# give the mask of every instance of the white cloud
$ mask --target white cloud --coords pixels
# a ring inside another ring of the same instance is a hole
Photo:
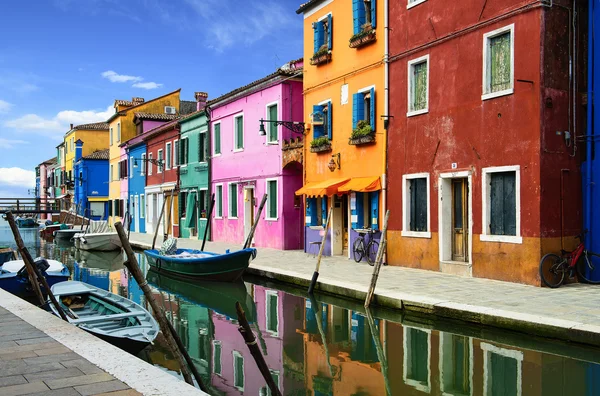
[[[35,186],[35,172],[33,171],[20,168],[16,167],[10,168],[0,168],[0,185],[14,186],[21,187],[31,187]]]
[[[105,78],[114,83],[137,82],[141,81],[144,79],[141,77],[137,76],[121,75],[115,72],[115,71],[110,70],[102,73],[101,74],[102,77]]]
[[[0,114],[3,113],[7,113],[13,106],[13,105],[5,101],[0,99]]]
[[[0,148],[5,149],[9,149],[13,148],[17,145],[22,144],[28,144],[28,142],[21,140],[17,140],[0,138]]]
[[[53,119],[45,119],[35,114],[28,114],[13,120],[6,121],[4,124],[6,127],[18,129],[45,130],[54,131],[61,130],[61,124],[57,120]]]
[[[159,88],[163,86],[163,84],[152,82],[139,82],[132,85],[132,87],[136,88],[140,88],[149,90]]]

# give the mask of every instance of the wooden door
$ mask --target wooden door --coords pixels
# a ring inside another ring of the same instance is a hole
[[[244,188],[244,231],[245,239],[247,238],[251,230],[252,226],[254,222],[254,188]]]
[[[468,226],[469,222],[468,215],[468,179],[453,179],[452,184],[452,260],[468,262]]]
[[[342,199],[343,227],[342,226],[343,233],[343,255],[347,256],[348,250],[349,231],[349,227],[348,218],[349,214],[348,195],[343,195]]]

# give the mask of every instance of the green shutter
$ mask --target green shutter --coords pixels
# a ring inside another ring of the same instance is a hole
[[[516,235],[516,173],[512,172],[504,172],[492,173],[490,183],[490,233],[493,235]]]
[[[410,212],[409,227],[410,231],[423,232],[427,231],[427,178],[418,178],[409,180],[410,204]]]
[[[215,154],[220,154],[221,152],[221,143],[220,128],[220,124],[216,124],[214,127],[214,135],[215,143],[214,150]]]
[[[413,94],[411,110],[421,110],[427,108],[427,61],[424,61],[413,66],[413,82],[412,80],[413,87],[412,92]]]
[[[278,332],[278,296],[275,294],[268,294],[269,304],[269,310],[268,308],[269,316],[269,323],[268,330],[274,332]]]
[[[217,209],[217,215],[218,217],[222,217],[223,213],[223,195],[222,186],[217,186],[217,198],[218,202]]]
[[[278,140],[278,128],[276,124],[277,123],[269,123],[269,137],[268,141],[271,142],[277,142]],[[277,105],[273,105],[268,108],[268,119],[271,120],[277,120],[278,118],[278,107]]]
[[[269,209],[269,218],[273,219],[278,217],[277,199],[278,195],[277,188],[277,182],[275,181],[269,181],[268,184]]]
[[[511,66],[511,46],[510,42],[511,38],[510,33],[507,33],[494,37],[490,39],[490,88],[491,92],[495,92],[505,90],[510,88]]]
[[[241,388],[245,387],[244,386],[244,362],[243,357],[239,356],[234,356],[235,366],[235,371],[234,386]]]
[[[213,369],[214,373],[219,374],[221,373],[221,351],[222,347],[221,344],[215,344],[214,347],[214,365]]]
[[[243,121],[243,117],[237,117],[236,120],[236,149],[243,149],[244,147],[244,140]]]
[[[409,378],[424,383],[428,383],[428,356],[429,352],[428,339],[428,334],[425,332],[414,328],[410,328],[410,338],[409,351],[408,351],[410,358],[408,362],[409,366],[407,376]]]

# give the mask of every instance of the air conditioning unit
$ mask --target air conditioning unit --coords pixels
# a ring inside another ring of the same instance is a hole
[[[177,113],[177,111],[175,107],[171,106],[165,106],[164,109],[165,114],[171,114],[173,115]]]

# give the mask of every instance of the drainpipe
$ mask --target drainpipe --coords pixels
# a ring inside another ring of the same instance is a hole
[[[384,109],[385,115],[389,115],[389,37],[388,4],[389,0],[384,0],[384,76]],[[380,214],[380,218],[385,218],[385,214],[387,209],[387,163],[388,141],[388,131],[385,129],[385,149],[383,157],[384,172],[382,176],[382,210]],[[387,250],[384,251],[383,262],[387,264]],[[388,129],[389,127],[389,121],[388,123]]]
[[[585,244],[589,247],[592,241],[591,228],[591,209],[592,159],[592,144],[594,144],[593,135],[594,135],[592,118],[593,104],[594,100],[593,93],[593,74],[595,69],[594,58],[594,49],[595,45],[594,34],[594,0],[589,0],[588,21],[588,70],[587,93],[587,119],[586,169],[586,177],[584,222],[584,228],[590,231],[585,236]]]

